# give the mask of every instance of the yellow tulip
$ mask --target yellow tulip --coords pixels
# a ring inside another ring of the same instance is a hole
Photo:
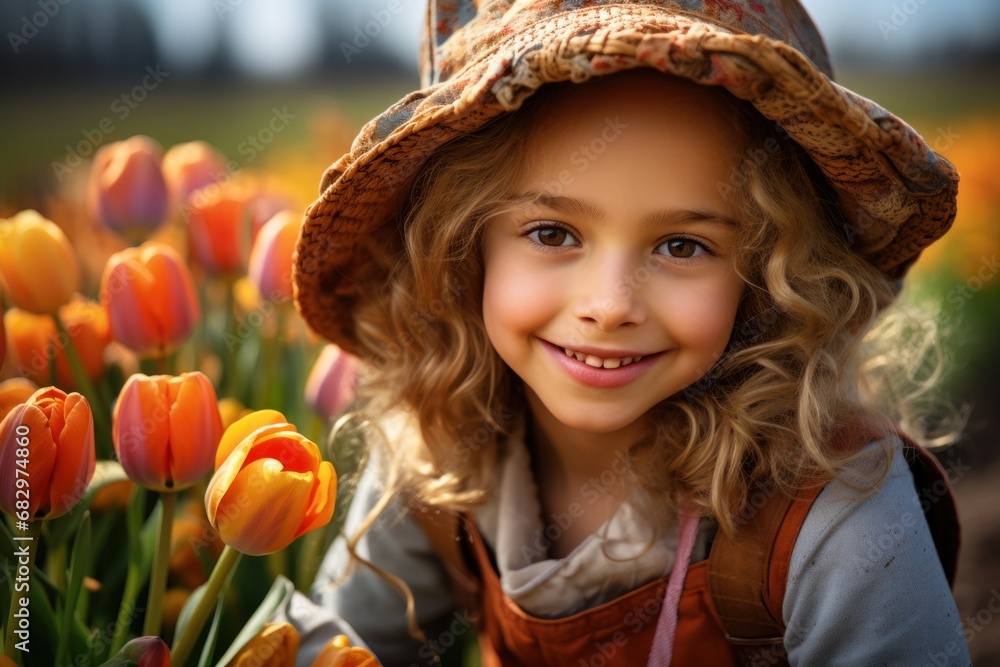
[[[251,555],[261,555],[281,550],[303,534],[327,524],[333,516],[337,483],[333,466],[322,459],[317,445],[295,431],[291,424],[280,423],[262,426],[242,437],[216,471],[207,488],[205,502],[208,518],[225,543],[238,551]],[[223,440],[229,443],[257,421],[268,418],[253,413],[231,426]]]
[[[10,301],[19,308],[38,314],[51,314],[68,301],[79,286],[79,272],[77,259],[68,239],[59,227],[33,210],[24,210],[9,220],[0,223],[0,280]]]
[[[287,623],[269,623],[241,649],[227,667],[294,667],[300,643],[299,635],[293,626]]]
[[[379,663],[369,651],[358,647],[351,647],[347,635],[338,635],[328,642],[309,667],[379,667]]]

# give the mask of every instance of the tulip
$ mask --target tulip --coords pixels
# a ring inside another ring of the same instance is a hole
[[[6,354],[6,339],[5,328],[3,320],[3,313],[0,311],[0,371],[2,371],[5,362]],[[2,310],[2,297],[0,297],[0,310]]]
[[[79,272],[77,259],[67,238],[59,227],[33,210],[24,210],[6,222],[0,222],[0,281],[11,302],[16,306],[33,313],[51,314],[68,301],[79,285]]]
[[[301,214],[286,210],[278,213],[263,225],[254,242],[249,261],[249,276],[263,297],[278,303],[290,301],[292,297],[292,261],[301,225]]]
[[[215,148],[203,141],[194,141],[172,146],[163,157],[162,170],[172,201],[176,204],[186,202],[191,193],[207,185],[217,182],[226,172],[225,160]]]
[[[139,135],[103,146],[95,156],[88,185],[88,205],[92,218],[118,233],[128,233],[136,230],[147,233],[159,227],[167,217],[167,188],[161,168],[162,148],[157,142],[146,136]]]
[[[250,244],[249,209],[252,193],[240,183],[235,181],[220,185],[211,185],[195,192],[189,197],[185,210],[189,228],[192,254],[204,269],[216,275],[242,273],[247,252]]]
[[[14,408],[0,423],[0,509],[21,520],[52,519],[67,513],[82,499],[95,470],[95,443],[93,419],[90,406],[79,393],[67,394],[54,386],[37,390],[25,403]],[[18,504],[17,490],[25,488],[29,491],[26,509]]]
[[[126,643],[119,652],[108,661],[103,663],[102,667],[171,667],[171,658],[169,649],[163,640],[155,636],[141,636]]]
[[[379,663],[369,651],[358,647],[351,647],[347,636],[340,634],[327,643],[312,663],[310,667],[379,667]]]
[[[69,361],[66,340],[58,334],[54,320],[49,315],[35,315],[13,307],[5,315],[6,325],[11,333],[11,359],[19,374],[39,383],[47,383],[50,379],[52,357],[56,359],[56,383],[63,388],[78,388]],[[59,316],[75,349],[84,372],[89,379],[95,380],[104,373],[104,350],[110,342],[110,333],[106,313],[100,305],[76,295],[73,300],[59,309]]]
[[[325,419],[329,419],[333,416],[339,414],[353,398],[357,381],[360,362],[357,358],[342,350],[336,344],[327,344],[322,350],[309,375],[305,389],[306,402],[313,410]]]
[[[226,439],[239,437],[240,441],[216,471],[209,484],[205,496],[208,519],[227,545],[245,554],[261,555],[281,550],[301,535],[328,523],[333,515],[337,482],[333,466],[322,459],[317,445],[296,432],[293,425],[285,423],[267,425],[249,431],[255,424],[255,415],[250,415],[230,426]]]
[[[299,635],[295,628],[289,623],[268,623],[241,649],[227,667],[294,667],[300,643]]]
[[[216,451],[215,470],[217,470],[228,457],[244,439],[258,429],[266,426],[285,425],[287,421],[283,414],[275,410],[265,409],[266,410],[250,411],[233,422],[225,431]]]
[[[250,410],[237,400],[233,398],[228,397],[219,400],[219,410],[222,421],[223,431],[224,434],[229,427],[238,420],[254,412]],[[218,461],[218,450],[217,452],[217,463]]]
[[[16,377],[0,382],[0,421],[12,410],[17,406],[28,401],[29,398],[38,390],[38,386],[30,380],[20,377]]]
[[[183,343],[190,335],[201,315],[192,277],[182,258],[168,246],[148,242],[138,248],[130,248],[112,255],[105,268],[101,285],[101,297],[108,315],[112,337],[126,347],[143,356],[157,355],[164,356]]]
[[[141,486],[162,492],[177,491],[192,485],[213,469],[215,452],[222,434],[222,429],[215,390],[206,376],[198,371],[175,376],[135,374],[126,381],[114,409],[112,434],[116,454],[127,475]]]

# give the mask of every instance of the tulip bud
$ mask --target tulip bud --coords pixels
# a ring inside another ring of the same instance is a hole
[[[224,460],[210,481],[205,496],[206,511],[210,522],[227,545],[247,555],[262,555],[283,549],[300,536],[329,522],[333,515],[337,483],[333,466],[322,459],[317,445],[296,432],[292,424],[282,423],[269,425],[250,430],[260,420],[251,415],[231,425],[226,438],[240,438],[240,442]]]
[[[125,644],[119,652],[108,661],[102,664],[102,667],[171,667],[171,658],[169,648],[163,640],[155,636],[143,636],[132,640]]]
[[[17,377],[0,382],[0,421],[15,407],[25,402],[38,390],[38,386],[27,378]]]
[[[351,647],[347,636],[342,634],[335,637],[327,643],[309,667],[379,667],[379,663],[370,652],[359,647]]]
[[[264,299],[279,302],[291,301],[292,295],[292,261],[301,225],[301,214],[294,211],[281,211],[264,224],[254,242],[249,261],[249,276]]]
[[[198,371],[177,376],[135,374],[126,381],[114,409],[112,436],[117,457],[128,476],[143,487],[159,491],[176,491],[192,485],[212,470],[215,454],[222,432],[221,422],[215,390],[206,376]]]
[[[95,156],[88,185],[88,205],[92,218],[110,229],[122,233],[138,230],[147,233],[159,227],[167,217],[167,188],[161,168],[162,148],[157,142],[146,136],[139,135],[103,146]]]
[[[76,393],[67,394],[54,386],[37,390],[25,403],[12,409],[0,424],[0,509],[21,520],[25,511],[30,519],[53,519],[70,511],[82,498],[95,470],[95,437],[91,409],[85,398]],[[27,510],[21,504],[27,501]]]
[[[11,302],[18,307],[36,314],[51,314],[68,301],[79,285],[79,273],[77,259],[67,237],[59,227],[33,210],[24,210],[7,221],[0,222],[0,281]]]
[[[192,276],[180,256],[169,246],[149,242],[138,248],[130,248],[112,255],[105,268],[101,285],[101,297],[107,311],[112,337],[121,344],[143,356],[166,355],[185,341],[201,316]]]
[[[253,194],[240,182],[230,182],[223,185],[211,185],[194,192],[188,200],[185,209],[189,230],[192,254],[206,271],[217,275],[242,273],[250,244],[249,203]]]
[[[215,183],[226,173],[225,160],[215,148],[203,141],[194,141],[172,146],[165,154],[162,164],[162,171],[172,200],[176,205],[186,202],[191,193],[207,185]]]
[[[227,667],[294,667],[300,643],[299,635],[295,628],[289,623],[268,623],[241,649]]]
[[[353,400],[360,362],[356,357],[342,350],[335,344],[327,344],[322,350],[313,367],[307,380],[305,391],[306,402],[315,412],[327,420],[338,414]]]

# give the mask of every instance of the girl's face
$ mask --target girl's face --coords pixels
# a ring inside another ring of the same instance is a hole
[[[485,270],[483,316],[487,332],[500,357],[522,379],[533,414],[543,419],[549,415],[567,427],[589,433],[610,433],[644,425],[643,416],[656,404],[696,382],[720,358],[731,336],[744,284],[734,271],[735,213],[721,194],[736,174],[734,118],[717,91],[648,70],[636,70],[565,91],[541,109],[532,130],[518,195],[541,194],[539,200],[494,217],[485,228],[483,251]]]

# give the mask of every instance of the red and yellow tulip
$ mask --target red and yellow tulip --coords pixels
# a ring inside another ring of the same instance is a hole
[[[329,522],[333,515],[336,493],[336,477],[332,464],[322,460],[318,446],[298,433],[290,423],[280,423],[260,426],[260,413],[254,413],[234,423],[228,430],[220,447],[228,448],[232,442],[238,442],[215,472],[206,490],[205,504],[209,520],[227,545],[248,555],[262,555],[283,549],[300,536]]]
[[[115,451],[122,466],[130,478],[143,487],[159,491],[176,491],[192,485],[212,470],[216,451],[222,431],[215,390],[208,378],[199,371],[176,376],[135,374],[126,381],[115,406],[112,432]]]
[[[56,387],[46,387],[35,392],[27,401],[11,410],[0,424],[0,509],[21,519],[20,512],[27,511],[28,519],[53,519],[70,511],[82,498],[95,470],[95,438],[91,408],[84,397],[75,393],[67,394]]]

